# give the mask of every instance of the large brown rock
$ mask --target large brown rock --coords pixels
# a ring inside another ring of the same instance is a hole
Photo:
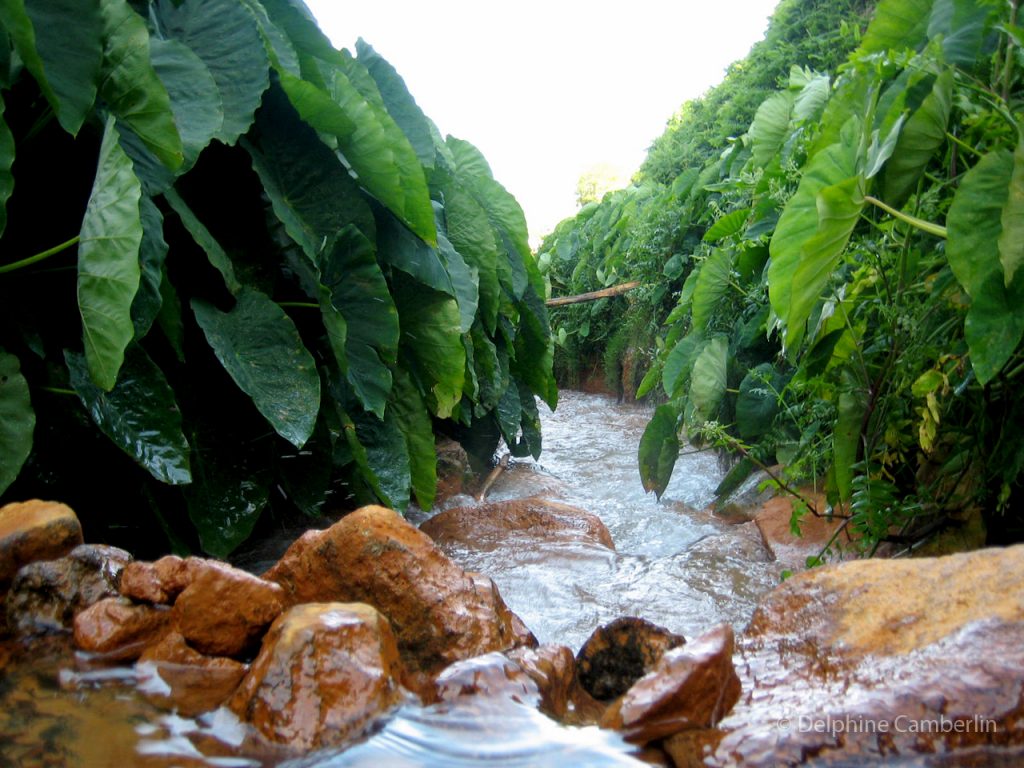
[[[523,642],[521,626],[504,603],[492,582],[470,575],[441,552],[427,536],[390,509],[368,505],[348,515],[325,531],[310,531],[297,540],[264,578],[282,584],[291,603],[318,602],[364,602],[373,605],[387,617],[396,634],[403,659],[414,673],[434,674],[453,662],[490,652],[507,650]]]
[[[134,604],[122,597],[111,597],[102,600],[77,614],[74,620],[74,642],[79,649],[102,655],[112,660],[136,660],[148,646],[155,644],[170,627],[170,613],[166,608]]]
[[[800,519],[800,536],[795,536],[790,525],[794,502],[791,496],[785,495],[770,499],[756,510],[754,520],[763,538],[766,547],[782,568],[797,571],[805,570],[808,557],[818,557],[828,545],[829,550],[827,560],[834,562],[859,554],[855,538],[851,535],[849,526],[843,527],[844,521],[839,517],[818,516],[808,512]],[[825,495],[808,493],[807,496],[816,509],[826,510]]]
[[[395,639],[385,618],[372,607],[362,604],[308,604],[293,607],[274,622],[264,639],[258,656],[227,706],[271,740],[303,750],[342,745],[358,737],[398,701],[400,694],[396,680],[400,665]]]
[[[1024,545],[935,558],[851,561],[798,574],[773,591],[760,605],[739,645],[738,667],[747,695],[720,727],[727,732],[707,761],[709,765],[766,766],[797,763],[813,755],[816,765],[881,762],[890,759],[959,752],[979,765],[997,760],[1009,748],[1024,756]]]
[[[16,502],[0,507],[0,593],[6,591],[16,573],[22,566],[35,561],[56,559],[65,555],[83,542],[81,525],[73,510],[64,504],[36,499],[23,502]]]
[[[136,666],[139,688],[148,698],[161,706],[173,709],[186,716],[192,716],[215,709],[226,701],[237,688],[248,668],[246,664],[227,658],[206,656],[191,648],[178,632],[170,631],[143,652]]]
[[[441,672],[435,680],[435,701],[454,703],[467,698],[496,699],[507,699],[530,706],[539,706],[541,697],[538,685],[518,663],[499,653],[493,652],[481,656],[456,662]]]
[[[121,594],[136,601],[158,604],[172,604],[177,597],[191,582],[198,563],[205,562],[195,558],[184,559],[174,555],[169,555],[153,562],[143,561],[135,561],[126,566],[122,574],[120,585]]]
[[[607,528],[599,517],[587,511],[563,503],[533,497],[448,509],[421,524],[420,528],[436,542],[443,545],[458,543],[485,550],[508,545],[510,537],[524,538],[537,542],[582,542],[614,549],[614,544]]]
[[[202,561],[193,566],[191,581],[174,601],[173,618],[178,630],[191,646],[202,653],[220,656],[234,656],[240,654],[258,642],[264,631],[286,607],[286,596],[280,585],[216,561]]]
[[[600,701],[610,701],[623,694],[644,675],[651,671],[666,651],[684,644],[685,638],[643,619],[634,617],[621,617],[595,630],[581,648],[576,657],[577,674],[581,685],[591,696]]]
[[[540,709],[555,718],[560,719],[566,716],[575,680],[575,660],[570,648],[560,645],[546,644],[535,648],[521,647],[508,651],[506,655],[522,668],[537,686],[541,696]]]
[[[66,556],[51,560],[29,563],[21,568],[12,583],[6,599],[7,618],[10,629],[20,635],[34,635],[71,629],[75,614],[104,598],[117,595],[119,579],[123,569],[131,560],[131,555],[125,551],[108,545],[79,545]]]
[[[609,707],[601,721],[601,726],[621,731],[627,740],[642,744],[667,737],[684,730],[706,728],[716,725],[738,701],[741,691],[740,682],[733,665],[734,636],[731,626],[723,623],[682,647],[668,650],[649,673],[643,677]]]

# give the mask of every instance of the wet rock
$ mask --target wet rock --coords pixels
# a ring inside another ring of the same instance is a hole
[[[494,651],[508,650],[523,641],[521,625],[504,603],[493,583],[467,573],[440,551],[428,537],[391,510],[373,505],[354,511],[327,530],[307,532],[291,546],[282,559],[263,577],[282,585],[291,603],[344,601],[370,603],[386,616],[396,634],[403,659],[413,673],[435,674],[452,662]]]
[[[790,525],[794,500],[789,496],[779,496],[768,501],[757,510],[754,520],[763,537],[765,545],[782,568],[798,571],[806,569],[807,558],[818,556],[831,541],[829,561],[843,560],[844,552],[858,553],[848,527],[843,529],[833,542],[833,537],[843,524],[843,519],[816,516],[808,512],[801,519],[799,537],[793,535]],[[820,495],[808,495],[816,509],[824,510],[827,506],[824,497]]]
[[[435,508],[441,506],[444,502],[452,497],[465,492],[472,482],[473,478],[473,473],[467,453],[459,443],[453,440],[445,438],[438,441],[435,446],[435,451],[437,459],[437,488],[434,503]]]
[[[265,637],[259,654],[227,706],[270,740],[304,750],[344,744],[358,737],[397,702],[400,694],[396,680],[400,665],[396,641],[385,618],[370,606],[362,604],[309,604],[295,606],[276,619]]]
[[[104,598],[118,595],[119,579],[123,568],[131,562],[131,554],[118,548],[104,545],[79,545],[66,556],[53,560],[33,562],[21,568],[11,585],[6,601],[8,624],[11,630],[20,635],[32,635],[70,630],[76,613]]]
[[[103,655],[111,660],[132,660],[138,658],[147,646],[154,644],[168,629],[170,622],[170,613],[166,608],[135,604],[123,597],[110,597],[102,600],[77,614],[74,620],[74,642],[79,649]]]
[[[627,741],[644,744],[686,730],[713,727],[730,711],[740,697],[741,690],[740,681],[733,666],[734,635],[730,625],[722,624],[683,646],[666,651],[654,668],[611,705],[602,719],[601,726],[622,732]]]
[[[540,542],[582,542],[614,549],[614,544],[607,528],[599,517],[589,512],[563,503],[532,497],[448,509],[423,522],[420,528],[439,544],[447,545],[453,542],[471,546],[475,549],[485,549],[506,546],[510,536],[521,537]]]
[[[280,585],[216,561],[204,561],[191,566],[192,576],[191,581],[174,602],[173,615],[176,626],[189,644],[202,653],[221,656],[234,656],[240,654],[258,641],[264,631],[285,608],[286,596]]]
[[[537,686],[541,697],[540,709],[557,719],[563,718],[567,713],[575,679],[575,660],[571,650],[566,646],[551,644],[546,644],[535,648],[519,648],[508,651],[506,655],[523,669]]]
[[[816,764],[867,764],[931,754],[964,755],[982,765],[994,761],[1004,750],[1024,747],[1024,544],[1012,547],[930,559],[853,561],[798,574],[773,591],[758,608],[740,644],[739,668],[747,695],[720,727],[727,732],[708,759],[708,764],[765,766],[798,763],[813,755]]]
[[[143,652],[136,666],[139,688],[150,700],[164,707],[173,709],[185,716],[192,716],[215,709],[226,701],[237,688],[248,668],[246,664],[227,658],[205,656],[190,647],[179,632],[170,631]]]
[[[494,652],[481,656],[456,662],[441,672],[436,679],[434,700],[453,703],[465,698],[506,699],[530,706],[538,706],[541,699],[538,685],[522,666],[500,653]]]
[[[0,593],[6,591],[19,569],[28,563],[55,559],[64,556],[83,542],[81,525],[72,509],[64,504],[36,499],[23,502],[16,502],[0,507]]]
[[[123,571],[120,586],[121,594],[136,601],[158,604],[172,604],[177,597],[191,582],[193,570],[189,562],[196,558],[183,559],[172,554],[153,562],[136,561],[128,565]]]
[[[684,644],[685,638],[641,618],[621,617],[604,626],[598,628],[582,646],[576,658],[577,675],[582,686],[591,696],[600,701],[609,701],[623,694],[644,675],[651,671],[666,651]]]

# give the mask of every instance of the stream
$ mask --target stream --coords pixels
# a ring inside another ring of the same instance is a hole
[[[516,460],[494,485],[488,501],[542,495],[598,514],[611,532],[617,551],[579,543],[523,543],[491,548],[448,547],[447,553],[464,567],[493,577],[509,607],[521,616],[542,643],[557,642],[577,650],[596,627],[623,615],[639,616],[691,638],[723,620],[742,630],[760,597],[779,582],[779,567],[768,558],[753,525],[727,525],[704,512],[723,473],[713,454],[690,451],[679,458],[672,482],[660,502],[642,491],[636,461],[637,444],[651,412],[645,406],[617,404],[611,397],[563,391],[555,414],[542,407],[544,450],[541,461]],[[597,766],[642,765],[616,733],[559,725],[532,708],[509,702],[422,707],[411,701],[401,706],[382,729],[358,746],[342,752],[322,751],[289,762],[255,747],[244,727],[224,709],[192,719],[161,711],[145,698],[145,682],[133,668],[93,668],[82,655],[69,656],[66,644],[58,642],[33,646],[31,660],[0,661],[0,765],[83,766],[195,766],[254,767],[285,764],[298,768],[359,765],[375,766]],[[462,495],[447,502],[447,507],[475,502]],[[417,525],[431,515],[414,510],[409,516]]]

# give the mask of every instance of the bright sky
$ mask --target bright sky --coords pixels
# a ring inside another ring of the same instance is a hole
[[[515,196],[524,209],[534,245],[562,219],[575,213],[575,185],[582,172],[602,162],[621,168],[627,176],[639,167],[648,148],[680,105],[720,81],[728,64],[744,56],[763,35],[777,0],[524,0],[515,3],[484,0],[366,0],[356,3],[333,0],[305,0],[334,45],[354,51],[355,41],[361,36],[398,70],[416,101],[442,132],[470,141],[485,154],[497,179]]]

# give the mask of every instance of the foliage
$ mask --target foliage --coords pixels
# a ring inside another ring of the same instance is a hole
[[[9,497],[60,497],[79,507],[94,537],[160,550],[146,535],[159,526],[176,547],[189,541],[189,519],[204,550],[223,557],[247,538],[265,510],[309,512],[375,499],[403,510],[412,496],[428,508],[436,490],[434,431],[504,437],[517,455],[541,452],[535,395],[555,406],[550,327],[542,299],[546,287],[529,248],[523,214],[472,144],[438,134],[389,64],[361,40],[354,54],[332,48],[300,1],[290,0],[109,0],[80,4],[51,0],[0,3],[2,38],[0,148],[0,492]]]

